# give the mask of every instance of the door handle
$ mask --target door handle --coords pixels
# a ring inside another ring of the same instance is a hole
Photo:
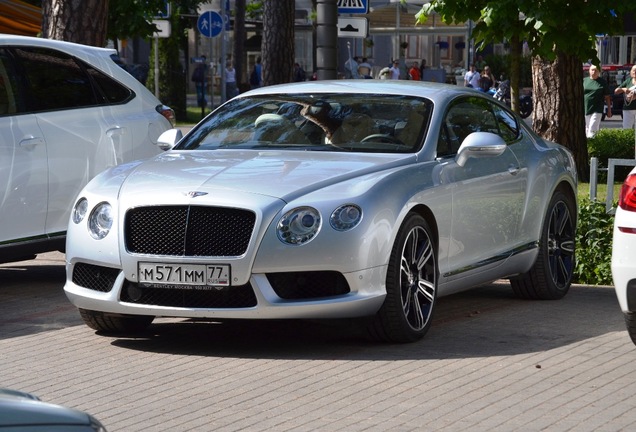
[[[22,147],[33,147],[37,145],[41,145],[45,143],[44,139],[40,137],[28,136],[26,137],[25,137],[19,141],[19,145]]]

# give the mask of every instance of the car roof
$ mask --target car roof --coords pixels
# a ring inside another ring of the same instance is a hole
[[[116,53],[116,50],[112,48],[105,48],[79,44],[70,42],[51,39],[5,34],[0,34],[0,46],[31,46],[53,48],[73,55],[81,58],[85,60],[89,58],[87,54],[93,55],[100,54],[109,56]]]
[[[471,95],[484,95],[484,93],[472,88],[448,84],[420,81],[398,80],[360,79],[353,79],[349,80],[335,80],[309,81],[297,83],[284,84],[262,87],[239,95],[239,97],[287,93],[345,93],[376,94],[409,95],[428,98],[434,101],[446,100],[462,94]]]

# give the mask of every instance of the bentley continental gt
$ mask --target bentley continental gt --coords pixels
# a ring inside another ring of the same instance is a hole
[[[77,196],[68,227],[65,292],[90,328],[104,332],[134,332],[149,326],[156,316],[201,319],[351,319],[364,325],[372,339],[393,342],[414,342],[429,330],[437,298],[506,277],[517,296],[533,299],[559,299],[569,291],[574,265],[577,215],[575,163],[568,149],[541,138],[504,105],[476,90],[442,84],[404,81],[338,80],[270,86],[246,92],[220,106],[182,138],[177,130],[166,131],[159,140],[172,149],[148,160],[119,165],[97,176]]]

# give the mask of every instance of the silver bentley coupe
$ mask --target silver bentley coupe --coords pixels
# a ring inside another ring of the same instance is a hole
[[[519,117],[488,95],[469,88],[422,82],[366,80],[337,80],[299,83],[266,87],[243,93],[215,110],[183,137],[178,129],[164,132],[159,142],[169,150],[151,159],[120,165],[101,173],[84,188],[75,201],[67,232],[65,293],[90,328],[111,334],[143,331],[157,316],[212,320],[249,319],[356,319],[375,341],[414,342],[429,330],[437,298],[506,277],[517,296],[532,299],[559,299],[567,293],[573,275],[577,216],[575,163],[569,151],[536,135]]]

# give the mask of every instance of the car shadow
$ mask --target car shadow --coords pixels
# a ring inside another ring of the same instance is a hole
[[[388,360],[429,359],[502,356],[544,351],[598,337],[610,332],[625,332],[625,343],[630,343],[613,288],[575,285],[564,299],[557,301],[528,301],[515,298],[505,283],[486,286],[463,293],[439,299],[432,326],[424,340],[409,344],[389,344],[368,340],[359,325],[350,321],[235,321],[223,322],[188,320],[158,319],[147,331],[129,338],[102,336],[111,339],[112,345],[126,349],[184,355],[269,359],[363,359]]]

